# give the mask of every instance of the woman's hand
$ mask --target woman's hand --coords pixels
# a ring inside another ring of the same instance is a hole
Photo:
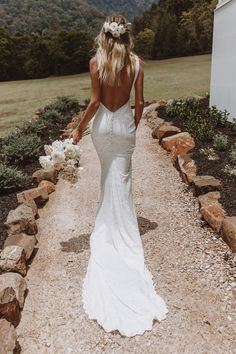
[[[76,129],[72,132],[72,136],[73,140],[72,143],[75,144],[76,144],[81,140],[83,132],[81,131],[83,130],[76,128],[78,129]]]

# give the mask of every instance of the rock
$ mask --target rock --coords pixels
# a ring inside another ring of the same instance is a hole
[[[29,206],[32,210],[34,214],[35,217],[38,216],[38,208],[34,200],[32,199],[28,199],[30,200],[25,200],[23,204]]]
[[[149,106],[144,107],[143,112],[142,118],[147,118],[147,115],[152,111],[156,112],[155,111],[157,107],[158,108],[160,106],[159,102],[154,102],[148,105]]]
[[[37,226],[32,209],[28,206],[24,204],[20,204],[16,209],[10,211],[8,214],[6,222],[4,224],[8,227],[9,231],[9,234],[15,234],[23,232],[32,235],[37,233]]]
[[[182,177],[185,183],[186,182],[192,182],[193,177],[196,176],[197,171],[197,167],[194,160],[191,158],[190,154],[186,154],[182,155],[177,155],[177,161],[178,167],[180,171]]]
[[[55,191],[55,186],[53,182],[45,180],[43,180],[39,183],[39,187],[46,187],[48,194],[49,194]]]
[[[73,129],[67,129],[63,130],[63,131],[61,135],[61,138],[64,139],[71,138],[71,136]]]
[[[9,287],[14,289],[16,295],[16,299],[18,300],[20,308],[23,308],[24,304],[25,294],[26,288],[27,290],[27,285],[26,281],[20,274],[12,272],[6,272],[8,273],[1,274],[0,277],[0,292]]]
[[[204,194],[213,191],[220,190],[222,187],[221,181],[212,176],[208,175],[198,175],[193,177],[193,182],[194,192],[195,196],[199,196],[200,194]]]
[[[73,122],[69,122],[66,127],[68,129],[73,129]]]
[[[226,216],[226,213],[222,206],[219,202],[215,202],[217,203],[203,207],[200,208],[200,212],[204,218],[212,228],[214,231],[219,232],[221,228],[222,224],[223,221]]]
[[[19,325],[20,319],[20,308],[19,303],[16,297],[16,293],[12,287],[6,287],[1,291],[0,292],[0,318],[3,318],[10,322],[15,326]]]
[[[166,137],[161,140],[161,146],[166,150],[171,152],[171,157],[176,160],[177,155],[183,155],[195,147],[195,142],[192,136],[187,132],[182,132],[171,136]]]
[[[51,171],[46,171],[43,169],[38,169],[40,170],[36,170],[32,175],[33,180],[34,179],[39,183],[43,180],[48,180],[53,182],[54,183],[58,182],[57,181],[58,173],[56,169],[54,169]]]
[[[159,105],[167,105],[168,101],[166,99],[163,99],[159,100]]]
[[[13,354],[16,346],[17,336],[16,330],[12,324],[6,320],[4,319],[0,319],[0,344],[1,342],[0,349],[0,354]]]
[[[198,200],[200,205],[200,207],[205,207],[210,205],[217,204],[219,199],[221,195],[219,191],[212,191],[214,192],[209,192],[205,194],[198,196]]]
[[[8,246],[4,248],[0,255],[0,272],[9,271],[11,271],[19,273],[23,276],[25,276],[27,271],[26,264],[26,255],[24,250],[21,246],[17,246],[13,245],[14,246]]]
[[[236,253],[236,216],[228,216],[223,220],[222,224],[222,228],[221,231],[223,240],[226,242],[234,254],[235,251]]]
[[[29,189],[19,193],[17,193],[17,199],[19,203],[24,203],[25,201],[34,200],[37,206],[41,205],[43,203],[49,198],[47,188],[44,186],[37,186],[39,187]]]
[[[36,245],[36,240],[35,236],[31,235],[28,235],[24,233],[21,233],[17,234],[10,234],[6,239],[4,243],[4,248],[6,248],[8,246],[16,245],[22,247],[24,250],[26,255],[26,259],[27,261],[30,257],[34,249],[35,243]]]
[[[59,163],[54,163],[54,168],[58,171],[64,169],[66,165],[64,165],[66,164],[62,162],[62,163],[57,162]]]
[[[174,126],[167,122],[163,122],[165,123],[159,125],[156,129],[155,134],[151,135],[155,138],[155,137],[161,141],[161,139],[166,137],[171,136],[180,132],[181,132],[180,128]]]

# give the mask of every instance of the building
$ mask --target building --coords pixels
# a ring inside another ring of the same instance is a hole
[[[236,117],[236,0],[220,0],[215,10],[214,19],[214,28],[213,45],[211,77],[210,102],[210,106],[214,105],[221,110],[227,110],[230,114],[230,120]]]

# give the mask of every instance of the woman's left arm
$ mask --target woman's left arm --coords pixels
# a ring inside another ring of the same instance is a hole
[[[89,62],[89,66],[91,81],[91,96],[90,101],[83,115],[83,117],[78,126],[73,134],[73,143],[77,145],[78,142],[82,137],[83,132],[89,122],[95,114],[97,111],[100,105],[100,83],[99,74],[97,69],[96,58],[94,57],[92,58],[91,58]]]

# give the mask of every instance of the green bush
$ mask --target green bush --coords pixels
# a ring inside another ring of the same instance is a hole
[[[65,124],[67,119],[67,117],[59,112],[55,109],[54,108],[50,108],[50,109],[45,110],[40,118],[41,119],[45,121],[50,125],[53,123],[55,125]]]
[[[19,125],[19,130],[20,128],[22,134],[36,134],[40,136],[45,134],[45,133],[50,127],[50,125],[53,126],[52,122],[47,122],[47,121],[40,118],[34,120],[25,122],[20,126]]]
[[[44,110],[45,112],[48,110],[55,110],[60,113],[63,114],[65,114],[71,112],[77,112],[81,110],[81,105],[79,101],[75,98],[71,98],[67,96],[58,96],[55,101],[55,102],[49,104],[45,106]]]
[[[190,133],[196,138],[202,141],[209,141],[213,140],[215,134],[215,130],[219,127],[225,126],[228,122],[228,115],[227,111],[223,111],[217,110],[215,106],[211,107],[206,106],[205,101],[194,98],[189,98],[185,100],[174,100],[172,104],[166,107],[166,112],[169,119],[180,121],[185,129]]]
[[[30,177],[25,174],[21,171],[20,171],[15,167],[7,166],[6,164],[0,163],[0,191],[4,191],[11,188],[16,188],[24,186],[24,184],[30,180]]]
[[[236,165],[236,143],[232,146],[230,154],[230,159],[233,164]]]
[[[42,144],[40,139],[37,135],[32,133],[30,134],[22,134],[21,129],[16,128],[4,137],[3,142],[2,149],[2,153],[6,161],[15,163],[19,161],[26,163],[30,160],[30,161],[38,159],[38,155],[39,155]]]
[[[219,134],[215,134],[213,140],[213,144],[216,149],[220,151],[224,151],[226,148],[228,144],[228,136],[221,133],[217,133]]]

